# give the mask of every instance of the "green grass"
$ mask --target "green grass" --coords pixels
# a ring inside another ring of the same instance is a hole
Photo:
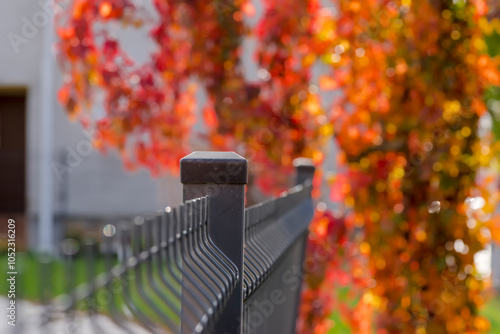
[[[346,323],[339,312],[336,311],[331,314],[330,319],[335,323],[334,327],[327,334],[338,334],[351,333],[348,323]],[[350,299],[348,295],[349,295],[349,287],[345,287],[341,288],[337,291],[337,299],[342,301],[346,301]],[[347,303],[349,307],[354,307],[358,302],[358,300],[351,300]]]
[[[338,313],[340,312],[334,312],[330,317],[330,319],[334,321],[334,327],[327,333],[330,334],[338,334],[351,333],[351,331],[349,328],[348,324],[342,319],[340,314]]]
[[[62,260],[54,259],[48,264],[40,264],[35,255],[24,253],[16,253],[16,269],[18,274],[16,278],[16,299],[23,299],[39,303],[67,293],[69,286],[76,286],[88,282],[88,266],[86,260],[80,257],[73,260],[71,269]],[[113,305],[122,315],[126,305],[123,295],[124,289],[129,289],[133,305],[141,312],[147,315],[154,323],[161,323],[161,319],[154,311],[139,295],[137,288],[137,283],[135,275],[126,276],[121,280],[114,280],[109,289],[103,288],[97,290],[92,299],[88,299],[76,305],[78,310],[87,310],[91,307],[100,313],[109,315]],[[144,270],[142,271],[143,285],[145,292],[154,305],[158,308],[160,312],[176,322],[178,321],[178,315],[162,301],[145,280]],[[174,306],[178,306],[179,302],[160,282],[157,268],[153,267],[153,278],[158,284],[161,294],[173,301]],[[0,274],[0,295],[6,296],[8,292],[7,270],[2,270]],[[97,275],[105,271],[104,259],[97,259],[94,270]],[[7,255],[0,255],[0,263],[7,267]],[[73,278],[74,284],[69,285],[69,277]],[[109,302],[108,296],[113,296],[113,302]]]
[[[63,294],[66,290],[68,282],[66,278],[70,277],[66,270],[63,262],[59,260],[54,260],[46,264],[40,264],[33,254],[25,253],[16,253],[16,269],[17,273],[16,282],[16,298],[29,300],[41,303],[43,291],[42,286],[46,286],[50,285],[51,291],[45,290],[46,297],[57,296]],[[86,272],[86,264],[83,258],[78,258],[74,260],[73,274],[76,285],[86,282],[87,273]],[[0,273],[0,295],[7,295],[7,271],[3,269]],[[6,269],[7,265],[7,255],[0,255],[0,262]],[[104,270],[102,261],[97,262],[96,271],[99,273]]]
[[[46,300],[67,292],[69,274],[63,260],[54,260],[44,266],[39,263],[34,255],[27,253],[17,253],[16,258],[17,279],[16,294],[16,299],[25,299],[39,304],[42,300],[42,286],[51,286],[46,292]],[[491,321],[491,329],[490,334],[500,334],[500,297],[495,297],[481,310],[481,314]],[[139,310],[146,314],[154,321],[160,320],[151,309],[139,296],[136,286],[136,277],[131,277],[128,281],[133,302]],[[76,285],[87,282],[87,262],[81,257],[73,260],[72,275]],[[158,308],[172,319],[176,319],[177,315],[169,308],[163,302],[149,286],[149,284],[144,284],[146,293]],[[339,312],[334,312],[330,317],[336,325],[328,334],[344,334],[351,333],[348,325],[342,318]],[[104,288],[96,291],[97,311],[104,314],[109,314],[110,308],[108,303],[98,297],[106,293]],[[119,292],[113,294],[114,298],[114,305],[119,309],[123,309],[125,304],[121,290],[127,287],[124,282],[121,287],[115,290],[116,284],[110,290]],[[1,270],[0,275],[0,295],[6,296],[8,292],[7,270]],[[348,300],[349,288],[339,289],[337,298],[341,300]],[[104,272],[105,268],[103,259],[97,259],[95,269],[96,274]],[[0,266],[7,267],[7,257],[4,253],[0,258]],[[89,305],[80,302],[78,309],[83,310]],[[154,278],[158,283],[158,274],[156,266],[154,272]],[[175,300],[168,290],[161,290],[165,295],[169,295]],[[358,300],[352,300],[349,305],[354,306]]]
[[[489,334],[500,334],[500,295],[491,300],[480,310],[480,314],[485,317],[490,321],[491,327]],[[327,334],[350,334],[351,332],[347,323],[342,318],[340,312],[335,311],[331,314],[330,319],[334,321],[335,326]],[[348,300],[347,297],[348,288],[344,288],[339,290],[338,297],[341,300]],[[351,307],[354,306],[358,301],[352,301],[347,304]]]
[[[488,303],[485,306],[481,311],[481,315],[482,315],[489,319],[491,326],[490,334],[500,334],[500,297],[496,297]]]

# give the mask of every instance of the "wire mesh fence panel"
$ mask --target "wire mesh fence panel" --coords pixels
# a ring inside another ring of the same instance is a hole
[[[311,184],[309,182],[291,189],[281,197],[256,205],[246,210],[245,219],[245,257],[244,290],[245,302],[243,320],[243,333],[294,333],[302,278],[302,266],[308,226],[312,217],[313,209],[311,198]]]
[[[99,236],[95,235],[91,238],[82,237],[80,243],[74,238],[63,240],[58,256],[36,256],[32,261],[36,269],[29,270],[38,286],[38,304],[23,304],[29,310],[15,329],[14,333],[212,333],[294,333],[302,278],[302,266],[309,222],[312,217],[311,181],[314,169],[309,166],[296,179],[301,183],[278,197],[244,209],[244,189],[247,178],[246,160],[233,153],[203,153],[189,156],[180,164],[186,202],[177,207],[168,207],[151,215],[106,225]],[[183,168],[191,173],[183,176]],[[198,170],[199,176],[191,175]],[[220,171],[229,171],[227,175]]]
[[[62,260],[46,257],[39,260],[41,314],[37,331],[47,333],[78,333],[86,326],[88,333],[110,333],[110,322],[114,325],[115,332],[134,333],[140,332],[167,333],[210,333],[228,298],[234,291],[238,273],[233,263],[213,243],[208,234],[208,222],[207,217],[209,198],[205,197],[186,202],[177,208],[168,208],[148,217],[138,217],[131,221],[121,221],[113,231],[104,231],[100,244],[88,239],[82,245],[79,257],[74,257],[80,246],[73,240],[64,240],[62,250]],[[64,276],[56,282],[52,280],[54,275]],[[58,292],[65,292],[55,298],[51,297]],[[54,271],[55,262],[60,269]]]

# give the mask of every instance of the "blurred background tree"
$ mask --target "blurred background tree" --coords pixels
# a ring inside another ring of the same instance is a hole
[[[333,45],[339,46],[324,55],[334,70],[330,76],[344,93],[333,106],[333,122],[337,140],[343,151],[349,177],[343,178],[347,206],[353,208],[345,219],[348,229],[357,231],[360,242],[360,252],[368,256],[368,267],[374,282],[361,301],[368,303],[378,315],[376,323],[377,333],[469,333],[487,330],[487,321],[477,315],[478,307],[484,303],[481,293],[483,283],[475,271],[473,255],[484,248],[489,239],[485,226],[491,226],[490,218],[498,198],[496,178],[486,175],[484,168],[497,158],[498,144],[491,145],[492,137],[480,119],[488,112],[483,99],[486,87],[499,83],[498,64],[489,57],[478,23],[487,13],[486,4],[480,1],[471,2],[449,1],[388,2],[380,1],[339,1],[339,16],[333,19],[336,23]],[[359,324],[359,328],[368,328],[367,324]],[[365,316],[359,322],[370,322]]]
[[[196,88],[204,90],[209,97],[201,112],[206,131],[205,139],[215,149],[234,150],[250,160],[260,189],[271,194],[287,187],[293,158],[306,155],[321,166],[328,142],[335,140],[343,152],[337,159],[347,172],[338,174],[331,183],[332,199],[344,201],[347,213],[344,218],[320,208],[312,225],[307,257],[316,265],[306,268],[306,285],[299,329],[305,333],[323,333],[333,324],[327,320],[333,307],[342,308],[353,333],[368,333],[375,327],[378,333],[475,333],[487,330],[488,322],[477,314],[483,302],[483,282],[474,268],[473,255],[494,237],[499,238],[500,224],[491,217],[498,199],[497,179],[488,174],[486,168],[497,163],[498,144],[484,120],[489,109],[494,129],[498,129],[498,89],[490,85],[500,85],[496,44],[488,39],[498,39],[498,32],[487,19],[488,9],[486,1],[334,0],[330,9],[313,0],[263,0],[264,12],[255,28],[244,23],[256,11],[250,1],[185,1],[153,0],[158,18],[149,34],[158,47],[145,64],[134,64],[108,26],[111,21],[139,27],[146,18],[131,0],[74,0],[59,18],[59,59],[66,78],[58,97],[71,118],[77,118],[95,133],[95,147],[118,149],[127,168],[148,167],[154,175],[164,170],[177,171],[179,159],[190,152],[189,139],[196,116]],[[242,68],[242,38],[250,35],[257,38],[258,83],[246,82]],[[333,290],[339,283],[357,288],[356,305],[340,305]],[[97,91],[104,95],[104,117],[98,118],[90,112]],[[335,89],[342,93],[326,109],[322,104],[320,92]],[[319,77],[319,87],[313,83],[312,68],[319,63],[329,70]],[[318,194],[322,171],[315,180]]]

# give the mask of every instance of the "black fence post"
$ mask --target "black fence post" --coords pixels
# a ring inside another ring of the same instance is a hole
[[[298,158],[293,161],[294,166],[296,170],[296,181],[295,185],[303,184],[306,180],[310,179],[312,181],[315,171],[315,167],[312,159],[304,158]]]
[[[242,330],[243,302],[243,289],[242,280],[244,267],[243,260],[244,215],[245,199],[245,186],[247,182],[247,160],[233,152],[195,152],[180,160],[180,173],[183,186],[183,197],[184,201],[209,195],[208,222],[209,235],[214,243],[236,266],[238,270],[238,280],[234,291],[228,300],[213,329],[212,333],[223,334],[240,334]]]
[[[304,158],[298,158],[293,161],[294,166],[296,170],[296,181],[295,185],[303,184],[308,180],[312,181],[314,177],[315,169],[314,163],[312,159]],[[300,278],[303,283],[303,272],[307,243],[309,230],[306,230],[303,235],[298,238],[298,242],[302,243],[301,247],[302,249],[301,258],[299,264],[301,268],[300,273],[301,277]],[[295,298],[295,315],[294,319],[298,319],[299,314],[299,310],[301,298],[301,290],[303,289],[298,289]],[[309,200],[312,201],[312,199]]]

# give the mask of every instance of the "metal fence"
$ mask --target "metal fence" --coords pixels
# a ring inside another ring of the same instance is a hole
[[[149,216],[105,226],[101,242],[89,241],[85,243],[81,257],[75,258],[77,246],[73,240],[65,240],[62,249],[64,263],[62,272],[65,280],[55,282],[54,265],[52,261],[42,261],[40,279],[42,289],[43,317],[37,328],[45,332],[79,333],[85,321],[90,333],[111,333],[109,322],[114,323],[115,332],[136,333],[142,332],[169,333],[294,333],[300,299],[302,271],[308,226],[313,214],[311,191],[314,166],[306,159],[296,159],[297,185],[278,197],[245,209],[245,185],[247,181],[247,161],[233,152],[196,152],[181,160],[181,178],[184,188],[184,203],[177,208],[168,207]],[[49,298],[55,290],[68,292],[56,298]]]

